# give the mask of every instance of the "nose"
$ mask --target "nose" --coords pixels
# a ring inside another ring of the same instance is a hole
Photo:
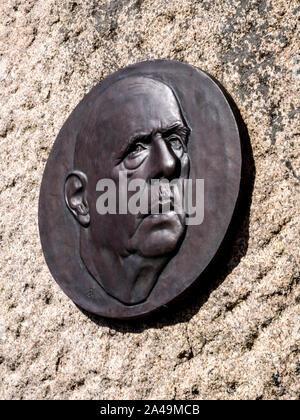
[[[151,154],[152,154],[151,165],[151,178],[154,179],[166,178],[167,179],[173,179],[179,176],[180,172],[180,161],[169,145],[165,141],[158,133],[153,140]]]

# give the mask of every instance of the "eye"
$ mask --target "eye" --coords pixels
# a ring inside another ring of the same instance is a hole
[[[130,170],[136,169],[143,163],[147,156],[148,147],[145,145],[141,143],[136,143],[131,146],[126,155],[123,159],[123,163],[126,168]]]
[[[176,150],[180,150],[183,149],[183,145],[180,137],[176,135],[173,135],[168,138],[168,142],[171,144],[172,148]]]
[[[138,143],[139,144],[135,144],[130,150],[127,156],[127,157],[131,159],[134,158],[140,153],[144,150],[146,149],[142,144]]]

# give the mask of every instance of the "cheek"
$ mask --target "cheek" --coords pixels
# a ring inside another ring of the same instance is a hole
[[[89,210],[92,217],[96,212],[96,203],[98,196],[99,198],[100,193],[96,191],[96,182],[94,183],[95,182],[92,183],[89,179],[88,186],[86,196],[89,208]]]

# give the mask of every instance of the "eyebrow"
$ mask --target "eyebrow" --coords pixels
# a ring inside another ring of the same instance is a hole
[[[184,137],[185,143],[187,145],[188,136],[190,133],[190,129],[185,125],[181,123],[176,123],[171,126],[167,127],[166,129],[158,130],[158,131],[162,133],[164,137],[167,137],[173,134],[179,134],[179,135]]]
[[[184,141],[186,147],[188,140],[188,136],[190,133],[190,129],[185,125],[181,122],[177,122],[167,127],[154,130],[148,133],[139,133],[130,138],[124,147],[122,147],[119,156],[119,161],[122,161],[130,149],[133,145],[139,142],[150,143],[152,136],[158,133],[162,133],[163,137],[168,137],[173,134],[177,134],[183,137]]]

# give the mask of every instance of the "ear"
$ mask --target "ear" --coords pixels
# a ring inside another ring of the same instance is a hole
[[[83,227],[87,227],[90,222],[90,216],[88,204],[86,197],[86,189],[88,181],[87,176],[83,172],[75,170],[70,173],[67,177],[65,183],[65,188],[64,192],[65,200],[67,206],[76,219]]]

